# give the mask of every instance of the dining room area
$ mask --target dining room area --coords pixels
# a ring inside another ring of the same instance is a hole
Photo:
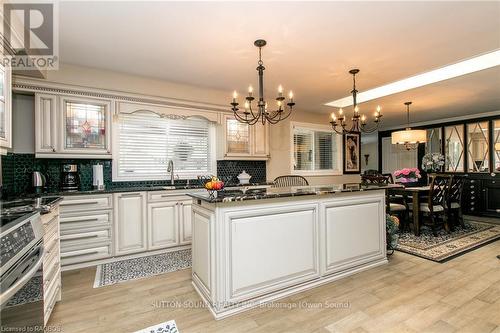
[[[500,169],[500,117],[495,115],[478,118],[468,118],[418,125],[411,128],[400,129],[396,128],[378,132],[377,136],[379,157],[377,169],[365,169],[361,175],[362,183],[369,184],[397,184],[401,186],[388,189],[386,197],[386,211],[388,215],[388,249],[404,252],[437,262],[443,262],[494,241],[500,237],[500,179],[497,174]],[[397,142],[404,135],[417,137],[416,142]],[[397,226],[391,236],[390,227],[394,222],[389,219],[395,219]],[[404,103],[408,110],[411,103]]]

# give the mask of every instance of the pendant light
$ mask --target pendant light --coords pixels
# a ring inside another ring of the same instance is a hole
[[[406,150],[411,150],[417,148],[419,143],[426,143],[427,134],[426,130],[412,130],[410,127],[409,108],[412,102],[405,102],[404,105],[406,105],[407,111],[407,126],[405,130],[396,131],[391,134],[391,138],[392,144],[396,144],[404,146]]]

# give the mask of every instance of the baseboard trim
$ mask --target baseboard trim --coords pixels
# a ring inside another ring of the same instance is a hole
[[[309,281],[271,293],[252,299],[245,301],[240,305],[236,305],[220,310],[206,298],[204,294],[197,285],[195,280],[191,281],[193,286],[210,312],[216,320],[223,319],[251,309],[263,304],[278,300],[334,281],[383,265],[388,263],[387,257],[378,260],[346,270],[326,275],[314,280]]]

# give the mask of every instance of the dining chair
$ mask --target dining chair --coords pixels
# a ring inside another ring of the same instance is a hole
[[[403,195],[391,193],[390,189],[386,189],[386,213],[392,215],[396,215],[400,219],[401,223],[401,230],[409,229],[409,209],[408,202],[406,194]],[[394,183],[393,179],[391,174],[379,174],[375,175],[362,175],[361,178],[363,184],[384,185]]]
[[[298,175],[287,175],[283,176],[280,176],[274,179],[272,187],[280,187],[299,186],[308,186],[309,184],[306,178],[303,177]]]
[[[435,237],[437,234],[437,230],[440,225],[443,225],[446,232],[450,231],[448,220],[448,216],[446,208],[447,204],[448,195],[451,185],[452,179],[451,175],[437,175],[430,175],[430,184],[429,195],[426,202],[420,204],[419,210],[426,219],[424,219],[423,224],[431,225],[430,226]]]
[[[459,176],[453,175],[450,187],[447,198],[447,202],[446,206],[447,210],[448,220],[454,222],[458,225],[463,227],[464,223],[462,209],[462,196],[464,185],[464,178]]]

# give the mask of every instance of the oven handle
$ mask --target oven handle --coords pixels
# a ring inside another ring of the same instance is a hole
[[[0,304],[2,305],[8,300],[20,289],[24,286],[27,281],[32,278],[32,277],[39,269],[42,264],[44,255],[44,250],[42,246],[40,249],[40,256],[36,263],[31,267],[29,271],[25,274],[13,285],[4,292],[5,293],[0,294]]]

